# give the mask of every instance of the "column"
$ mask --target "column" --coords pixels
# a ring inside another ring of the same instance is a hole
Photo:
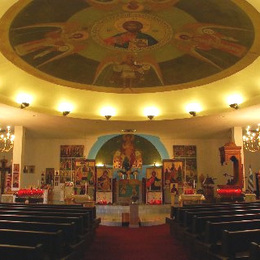
[[[245,168],[244,157],[243,140],[243,131],[242,127],[233,127],[232,130],[232,140],[237,146],[241,146],[241,162],[243,169],[242,167],[243,179],[243,189],[244,191],[246,186],[245,179]]]
[[[24,152],[25,134],[25,130],[23,126],[15,126],[14,131],[15,137],[13,151],[13,156],[12,175],[13,175],[12,182],[12,190],[19,190],[19,189],[21,186],[21,178],[22,170],[24,166]]]

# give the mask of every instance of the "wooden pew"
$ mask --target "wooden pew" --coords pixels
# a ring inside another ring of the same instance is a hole
[[[49,211],[54,212],[75,213],[82,213],[83,215],[84,220],[86,224],[90,230],[96,229],[99,225],[101,221],[101,219],[100,218],[96,219],[96,208],[94,207],[89,208],[80,206],[74,207],[76,206],[70,207],[70,205],[59,205],[50,204],[52,205],[46,204],[20,204],[14,203],[10,204],[4,203],[0,204],[0,210],[3,209],[9,209],[20,210],[27,211],[25,210],[34,211]],[[88,217],[86,217],[86,214],[88,214]]]
[[[182,218],[176,221],[176,223],[172,222],[170,227],[171,229],[171,233],[177,235],[175,236],[183,241],[185,237],[189,236],[189,232],[190,233],[196,234],[198,232],[194,232],[193,229],[194,224],[193,223],[193,218],[196,218],[202,216],[207,216],[222,215],[226,214],[226,215],[243,213],[247,213],[247,211],[259,212],[260,214],[260,209],[254,207],[252,209],[250,204],[245,206],[243,204],[242,206],[234,207],[229,207],[227,206],[223,208],[215,207],[209,208],[211,209],[205,210],[204,208],[200,208],[195,210],[186,210],[182,212],[182,215],[185,216],[183,220]],[[249,207],[248,209],[243,207]],[[197,229],[200,230],[202,229]]]
[[[259,260],[260,258],[260,244],[254,243],[256,242],[251,242],[249,252],[249,260]]]
[[[49,216],[44,216],[38,215],[40,216],[30,215],[10,214],[0,214],[0,220],[14,220],[18,221],[35,222],[45,222],[64,223],[70,223],[74,222],[76,226],[77,234],[78,234],[82,237],[84,237],[88,235],[89,234],[85,234],[85,230],[82,225],[82,223],[78,217],[69,217]]]
[[[197,216],[193,218],[193,224],[192,233],[195,234],[197,235],[195,236],[203,236],[203,233],[205,233],[206,225],[207,221],[216,222],[237,221],[247,220],[254,219],[260,219],[260,213],[251,214],[253,213],[247,214],[248,213],[244,214],[233,214],[227,215],[207,216]]]
[[[205,236],[206,223],[209,221],[216,222],[241,221],[245,220],[260,219],[260,213],[256,214],[245,214],[235,215],[237,214],[232,215],[208,216],[197,217],[195,216],[193,220],[194,224],[192,233],[188,232],[187,231],[182,234],[183,243],[189,248],[192,254],[192,255],[196,256],[197,255],[201,259],[209,260],[206,258],[204,258],[205,254],[205,251],[206,251],[211,248],[210,245],[207,245],[205,250],[205,246],[204,240],[202,243],[201,241]]]
[[[221,240],[221,235],[222,237],[223,230],[234,231],[252,229],[260,229],[260,219],[256,219],[246,220],[244,219],[240,221],[219,222],[207,222],[204,242],[210,244],[217,244],[217,242]]]
[[[259,208],[260,206],[260,202],[244,202],[242,203],[233,203],[209,204],[205,204],[186,206],[177,208],[176,219],[179,222],[183,222],[186,210],[187,211],[195,211],[199,212],[199,211],[218,210],[222,208],[222,209],[239,208]]]
[[[96,217],[96,207],[84,207],[81,205],[76,205],[54,204],[32,204],[10,203],[0,203],[0,209],[16,209],[27,210],[25,209],[35,210],[46,211],[65,212],[89,214],[88,221],[88,229],[91,241],[92,240],[93,240],[95,236],[96,230],[101,222],[101,219]]]
[[[70,223],[61,223],[41,222],[30,222],[20,221],[4,220],[0,220],[0,229],[7,229],[26,230],[43,231],[50,232],[54,232],[60,230],[62,230],[64,235],[64,240],[67,246],[74,245],[78,243],[79,239],[76,232],[76,227],[74,222]]]
[[[53,209],[56,211],[63,211],[76,212],[80,213],[80,212],[84,213],[88,212],[90,215],[92,220],[96,218],[96,208],[94,207],[83,207],[79,205],[70,205],[50,204],[29,204],[9,203],[0,203],[0,208],[19,208],[23,209],[28,208],[32,209],[53,210]]]
[[[233,209],[229,208],[230,209],[218,210],[219,209],[204,211],[198,211],[200,212],[194,211],[189,211],[185,212],[185,220],[183,225],[189,230],[191,231],[192,229],[193,217],[195,216],[199,217],[206,216],[215,216],[224,215],[241,214],[260,213],[260,208],[237,208]]]
[[[28,246],[16,245],[4,244],[0,244],[0,256],[4,258],[2,259],[9,260],[35,260],[33,259],[41,260],[46,260],[46,258],[44,259],[44,255],[43,248],[42,244],[38,244],[35,246]]]
[[[194,240],[193,248],[191,248],[192,254],[197,256],[197,258],[203,260],[203,259],[207,260],[209,257],[209,253],[217,253],[220,249],[223,230],[234,231],[245,230],[256,229],[260,229],[260,219],[254,219],[250,220],[235,221],[225,222],[207,222],[206,226],[206,230],[205,237],[203,238],[198,238]]]
[[[224,207],[220,207],[213,205],[209,208],[205,208],[205,206],[199,207],[193,207],[179,208],[177,218],[173,219],[175,221],[169,222],[171,223],[170,228],[171,233],[176,235],[177,237],[178,238],[183,239],[184,237],[184,232],[187,230],[191,232],[192,230],[192,220],[195,215],[203,214],[210,215],[220,214],[221,213],[215,213],[221,211],[225,211],[229,213],[230,210],[235,210],[237,207],[239,211],[241,207],[245,207],[245,205],[237,205],[236,203],[236,207],[230,207],[230,205],[225,205]],[[251,207],[251,205],[246,205],[246,207]]]
[[[25,210],[18,210],[0,209],[0,214],[13,214],[26,215],[45,216],[64,217],[76,217],[82,226],[83,228],[87,230],[89,227],[88,228],[89,222],[89,217],[88,213],[82,214],[84,213],[70,213],[64,212],[46,211],[40,211],[36,210],[28,211],[30,210],[23,211]]]
[[[233,231],[224,230],[223,233],[222,237],[221,254],[222,256],[231,258],[235,260],[236,259],[242,259],[240,258],[244,257],[244,259],[249,258],[249,253],[251,241],[252,242],[260,243],[260,229],[252,229],[254,230]]]
[[[79,209],[74,208],[74,209],[70,208],[68,209],[64,208],[44,207],[17,207],[13,206],[7,207],[0,206],[0,214],[5,213],[3,214],[11,213],[9,214],[34,215],[41,215],[56,216],[60,216],[64,217],[69,216],[82,218],[82,220],[83,224],[81,224],[85,227],[85,231],[84,234],[88,234],[87,236],[89,241],[87,242],[93,241],[95,235],[96,229],[97,228],[99,224],[92,220],[90,215],[91,213],[93,217],[93,210],[92,212],[81,208]]]
[[[50,257],[48,258],[50,259],[61,259],[65,257],[64,246],[62,239],[62,231],[60,230],[56,232],[46,232],[34,231],[20,230],[0,229],[0,244],[5,244],[27,246],[37,246],[37,244],[42,244],[43,248],[43,253]]]

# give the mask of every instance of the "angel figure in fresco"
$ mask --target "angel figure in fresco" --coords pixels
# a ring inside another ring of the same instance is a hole
[[[210,64],[217,68],[221,70],[221,68],[216,64],[208,58],[204,57],[201,53],[204,51],[207,52],[211,50],[219,50],[225,53],[235,56],[239,58],[244,56],[247,50],[246,47],[238,43],[238,40],[223,34],[213,29],[236,30],[244,31],[245,29],[240,28],[236,28],[218,25],[210,24],[194,23],[192,24],[187,24],[180,29],[179,32],[176,32],[174,37],[173,44],[180,50],[200,60]]]
[[[16,28],[13,30],[20,30],[21,34],[25,32],[28,34],[33,34],[36,30],[28,31],[30,29],[37,29],[37,31],[43,32],[41,38],[36,40],[30,40],[26,42],[18,44],[14,47],[16,53],[20,56],[25,56],[32,53],[34,60],[40,59],[45,57],[45,61],[41,62],[37,67],[39,67],[51,62],[81,51],[86,48],[86,41],[89,37],[87,29],[73,23],[43,23],[41,24],[37,24]],[[48,28],[53,30],[45,32]]]
[[[113,168],[118,169],[120,169],[122,166],[122,161],[121,152],[122,151],[118,150],[114,153],[113,160]]]
[[[158,64],[150,57],[146,57],[139,59],[133,53],[128,53],[121,58],[119,57],[108,57],[103,60],[99,65],[96,71],[94,79],[93,84],[100,85],[111,85],[111,87],[133,88],[137,86],[141,83],[144,87],[150,79],[152,82],[158,86],[164,85],[162,75]]]
[[[135,160],[133,166],[133,168],[141,168],[142,166],[143,161],[142,160],[142,155],[141,151],[137,150],[135,150]]]

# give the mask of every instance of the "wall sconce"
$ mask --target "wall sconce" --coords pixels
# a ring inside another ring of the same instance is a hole
[[[229,106],[230,107],[237,110],[238,108],[239,110],[239,106],[243,101],[243,97],[239,94],[234,94],[227,97],[227,103]]]
[[[114,117],[116,113],[115,108],[114,108],[110,106],[105,106],[107,107],[102,107],[100,111],[100,114],[105,117],[106,120],[109,120],[113,115]]]
[[[154,115],[147,115],[148,119],[151,120],[154,118]]]
[[[31,96],[27,94],[22,93],[18,95],[16,99],[17,103],[20,104],[20,108],[23,109],[28,107],[32,101],[32,96]]]
[[[194,117],[196,116],[196,112],[194,111],[189,111],[189,114]]]
[[[63,112],[63,116],[67,116],[70,112],[71,111],[63,111],[62,114]]]
[[[230,107],[234,109],[238,109],[239,107],[237,103],[233,103],[229,105]]]
[[[25,102],[22,102],[20,107],[22,108],[20,109],[23,109],[29,106],[29,103]]]
[[[105,115],[106,120],[109,120],[112,116],[113,115]]]
[[[196,116],[198,112],[202,111],[202,108],[200,104],[198,103],[190,103],[186,105],[186,112],[190,114],[193,118],[194,117]]]
[[[64,115],[62,116],[66,116],[70,114],[73,109],[73,108],[72,104],[68,103],[61,103],[59,106],[58,111],[59,111]]]
[[[146,107],[144,110],[144,114],[149,120],[153,120],[155,116],[156,116],[160,113],[159,112],[158,108],[154,107]]]

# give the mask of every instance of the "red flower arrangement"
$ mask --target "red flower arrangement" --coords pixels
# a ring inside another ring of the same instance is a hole
[[[148,203],[151,205],[158,205],[162,204],[162,200],[160,199],[153,199]]]
[[[100,200],[95,204],[102,205],[110,205],[113,203],[106,201],[108,200],[103,199],[105,200]]]
[[[97,202],[97,204],[102,205],[107,205],[108,204],[106,200],[101,200]]]
[[[242,192],[242,190],[238,188],[227,188],[225,189],[217,189],[217,193],[220,195],[227,196],[240,196]]]
[[[195,194],[194,189],[185,189],[184,192],[184,194],[194,194],[194,192]]]
[[[16,193],[17,197],[41,197],[43,194],[43,190],[41,189],[21,189]]]

